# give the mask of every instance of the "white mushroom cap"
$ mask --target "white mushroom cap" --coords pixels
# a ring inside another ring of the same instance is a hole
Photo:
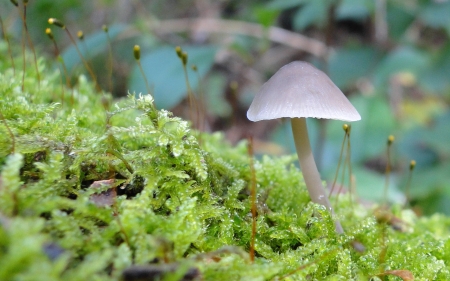
[[[268,120],[285,117],[294,118],[307,117],[331,119],[346,121],[357,121],[362,118],[357,111],[337,86],[331,80],[325,73],[319,70],[309,63],[300,61],[294,61],[284,66],[275,73],[262,87],[260,91],[256,94],[252,103],[247,113],[247,118],[252,121]]]

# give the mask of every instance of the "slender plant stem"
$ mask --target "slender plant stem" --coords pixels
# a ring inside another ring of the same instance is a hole
[[[22,77],[22,92],[24,89],[25,69],[26,69],[25,48],[26,40],[32,51],[34,58],[34,62],[36,70],[36,75],[38,83],[38,91],[40,88],[40,79],[41,81],[37,60],[37,56],[35,50],[34,45],[29,34],[28,29],[26,18],[27,7],[27,3],[25,1],[23,4],[23,13],[19,6],[18,8],[19,14],[21,18],[23,25],[24,31],[23,35],[22,48],[23,58],[24,60],[23,65],[23,69],[24,71]]]
[[[391,163],[391,152],[390,152],[392,144],[394,140],[394,136],[390,135],[388,138],[387,145],[387,160],[385,174],[385,183],[383,199],[385,204],[387,204],[388,198],[388,190],[390,181]]]
[[[207,115],[205,105],[205,96],[203,88],[202,80],[197,68],[194,64],[192,68],[195,73],[196,73],[198,82],[198,98],[197,102],[198,110],[198,117],[197,115],[198,121],[198,128],[200,131],[204,131],[206,126],[206,117]]]
[[[339,194],[341,194],[343,186],[344,186],[345,182],[345,177],[347,165],[348,155],[347,151],[345,155],[344,163],[341,176],[341,183],[338,190],[335,203],[337,205],[339,197]]]
[[[21,89],[23,93],[25,90],[25,84],[24,79],[25,81],[26,65],[26,61],[25,42],[25,29],[23,29],[22,34],[22,57],[23,61],[22,66],[22,84]],[[23,16],[19,6],[18,11],[19,9],[19,13],[22,17],[22,21],[24,22]]]
[[[62,108],[64,106],[65,92],[64,87],[63,74],[62,67],[60,66],[58,67],[61,87],[61,104]],[[52,97],[55,101],[57,99],[54,93],[52,96]]]
[[[185,78],[186,87],[187,87],[189,103],[191,112],[191,119],[195,127],[198,129],[199,113],[198,107],[196,105],[192,89],[189,82],[187,68],[186,63],[183,62],[183,70]],[[194,109],[196,113],[196,118],[194,118]]]
[[[63,58],[59,55],[59,50],[58,53],[58,61],[59,59],[62,66],[66,82],[66,84],[71,90],[71,106],[75,105],[74,104],[74,89],[71,84],[70,77],[68,72]],[[55,45],[56,47],[56,42]]]
[[[76,42],[70,32],[66,27],[62,28],[65,30],[68,35],[78,54],[84,65],[88,71],[90,75],[93,80],[95,85],[96,91],[100,92],[101,90],[101,89],[98,83],[96,76],[86,60],[85,59],[81,53],[81,52],[78,47]]]
[[[405,189],[406,203],[407,206],[410,205],[411,196],[410,194],[410,190],[412,178],[413,171],[415,167],[416,163],[416,161],[415,160],[411,160],[410,162],[408,178]]]
[[[113,89],[112,75],[113,73],[113,59],[112,48],[112,44],[107,27],[105,27],[104,30],[106,34],[108,45],[108,78],[109,88],[109,92],[112,93]]]
[[[147,78],[140,62],[141,53],[140,51],[140,47],[139,45],[135,45],[133,48],[133,55],[139,67],[139,69],[143,78],[144,79],[147,91],[147,94],[151,96],[153,98],[152,107],[153,111],[157,110],[156,109],[154,96],[152,95],[151,91]]]
[[[146,76],[144,71],[140,62],[140,60],[137,60],[137,65],[138,63],[139,68],[144,80],[148,94],[152,96],[154,98]],[[154,101],[153,104],[154,106]]]
[[[15,74],[15,64],[14,59],[12,54],[11,45],[8,36],[4,27],[3,21],[0,15],[0,23],[3,36],[6,42],[8,47],[8,52],[11,60],[13,71],[14,76]]]
[[[50,28],[48,28],[47,30],[46,28],[46,33],[49,37],[53,43],[57,59],[60,63],[62,67],[64,74],[66,82],[66,86],[70,88],[71,88],[71,106],[73,106],[74,102],[74,90],[71,84],[70,77],[65,64],[64,59],[60,56],[60,52],[55,39],[54,38]],[[63,93],[63,101],[64,99],[64,91]]]
[[[348,156],[347,158],[348,162],[347,163],[349,170],[349,185],[350,199],[350,203],[353,207],[353,200],[354,200],[356,195],[355,192],[353,184],[352,175],[351,155],[351,143],[350,139],[351,129],[351,125],[349,125],[347,132],[347,152]]]
[[[255,240],[257,229],[256,225],[257,221],[256,198],[256,172],[255,170],[253,157],[254,157],[253,145],[253,141],[252,137],[248,137],[248,147],[249,161],[251,177],[250,184],[251,202],[252,224],[252,233],[250,245],[250,259],[252,263],[254,262],[255,258]]]
[[[332,193],[333,193],[338,176],[339,170],[340,170],[340,166],[342,161],[342,157],[344,148],[344,144],[345,144],[347,138],[347,134],[344,128],[344,138],[341,147],[340,154],[339,158],[335,175],[333,183],[329,193],[329,197],[331,197]]]

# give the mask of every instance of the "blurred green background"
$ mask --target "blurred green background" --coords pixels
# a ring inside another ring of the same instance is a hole
[[[190,111],[182,65],[175,53],[174,47],[180,45],[188,54],[188,73],[190,84],[202,107],[201,114],[201,129],[207,131],[223,131],[229,140],[234,143],[253,134],[257,154],[273,154],[294,153],[289,124],[284,121],[268,121],[253,123],[246,119],[246,112],[254,95],[265,81],[284,64],[294,60],[307,60],[325,71],[349,98],[362,116],[362,120],[352,124],[351,147],[353,182],[361,199],[370,202],[382,201],[387,161],[387,136],[395,135],[391,156],[392,170],[389,183],[389,201],[403,203],[406,199],[405,193],[410,175],[410,159],[418,162],[409,183],[411,203],[418,213],[450,212],[450,0],[273,0],[269,1],[185,0],[181,1],[161,0],[96,0],[92,1],[70,0],[61,1],[45,0],[28,1],[26,16],[30,35],[37,51],[54,60],[55,70],[58,66],[53,45],[44,32],[47,27],[51,27],[62,56],[72,76],[87,73],[67,35],[60,29],[47,23],[49,17],[59,18],[74,36],[81,29],[85,37],[77,43],[97,76],[100,86],[119,98],[131,93],[147,93],[145,83],[134,59],[132,50],[135,43],[141,46],[141,63],[155,97],[157,107],[172,110],[175,114],[188,119],[194,116]],[[322,177],[332,183],[338,163],[343,136],[342,122],[308,120],[313,147]],[[17,8],[9,0],[0,2],[0,14],[3,24],[4,33],[12,43],[20,43],[22,39],[22,22]],[[349,186],[347,174],[344,182],[339,176],[338,183]],[[109,30],[108,37],[101,27],[106,24]],[[112,51],[112,67],[109,59],[110,46]],[[13,52],[20,54],[20,48],[14,48]],[[195,64],[197,71],[190,69]]]

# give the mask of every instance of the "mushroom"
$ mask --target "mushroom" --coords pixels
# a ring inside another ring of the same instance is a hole
[[[247,113],[247,118],[252,121],[276,119],[286,117],[291,118],[291,124],[297,153],[306,186],[312,201],[324,206],[333,213],[332,207],[326,194],[317,168],[312,153],[308,136],[306,121],[308,117],[331,119],[346,121],[356,121],[361,119],[360,115],[340,90],[325,73],[319,70],[309,63],[300,61],[294,61],[282,67],[266,82],[255,96]],[[342,225],[336,220],[336,229],[337,233],[343,233]]]

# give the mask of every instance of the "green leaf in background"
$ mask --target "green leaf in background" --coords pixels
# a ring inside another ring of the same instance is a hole
[[[351,132],[351,158],[354,167],[360,166],[364,166],[364,162],[385,153],[387,137],[391,134],[395,134],[396,126],[396,122],[388,104],[381,97],[375,96],[357,96],[349,98],[351,102],[360,113],[362,120],[351,123],[333,120],[328,121],[326,125],[327,134],[321,163],[321,173],[324,178],[333,179],[335,174],[339,159],[340,152],[344,135],[342,127],[344,123],[352,125]]]
[[[448,129],[450,122],[450,112],[448,109],[447,112],[434,119],[428,127],[415,127],[406,133],[400,141],[399,139],[399,151],[403,156],[415,160],[419,169],[423,167],[432,166],[439,162],[440,159],[446,159],[450,158],[450,132]],[[450,176],[449,178],[449,186],[450,184]]]
[[[274,24],[274,23],[278,16],[280,11],[276,9],[263,8],[259,7],[254,9],[254,13],[258,22],[262,25],[267,28]]]
[[[312,24],[316,24],[320,25],[324,23],[327,15],[328,1],[320,0],[315,0],[313,1],[309,1],[301,7],[297,11],[294,16],[293,22],[293,26],[295,30],[299,31],[303,30]]]
[[[378,66],[375,72],[374,83],[375,86],[378,87],[386,86],[391,76],[401,72],[408,72],[412,74],[416,77],[425,69],[428,67],[430,60],[430,56],[425,53],[414,47],[404,46],[406,47],[401,47],[394,51],[388,54],[381,62]]]
[[[425,198],[421,198],[419,209],[424,214],[434,214],[438,213],[447,215],[450,215],[450,204],[447,203],[450,202],[450,195],[448,189],[443,191],[436,188],[430,195]]]
[[[92,34],[85,36],[83,44],[78,39],[77,44],[79,49],[85,59],[88,60],[98,55],[103,52],[106,52],[108,44],[107,37],[103,29]],[[80,58],[74,45],[72,44],[62,53],[62,57],[69,73],[72,73],[74,68],[78,65],[83,65],[81,58]],[[108,27],[108,32],[110,40],[114,40],[118,35],[128,28],[128,26],[123,24],[115,24]]]
[[[374,9],[374,1],[368,0],[343,0],[337,9],[337,19],[344,19],[363,20],[368,17],[369,17],[371,13]]]
[[[407,132],[399,139],[397,143],[398,151],[402,158],[407,159],[415,160],[417,164],[416,166],[416,170],[422,169],[424,167],[431,166],[437,161],[438,157],[437,153],[427,146],[424,139],[429,134],[427,128],[418,127],[414,127],[413,129]]]
[[[387,23],[389,27],[389,33],[394,39],[399,40],[401,39],[414,20],[415,19],[413,10],[402,2],[398,1],[394,2],[390,1],[387,6]]]
[[[141,63],[155,99],[155,103],[158,108],[170,109],[176,105],[186,96],[187,92],[184,73],[181,61],[177,56],[174,47],[165,46],[156,49],[148,54],[141,56]],[[195,90],[198,85],[198,79],[197,75],[191,68],[192,65],[196,65],[200,76],[203,77],[210,69],[213,65],[217,47],[213,46],[188,46],[181,49],[188,54],[188,74],[191,87]],[[141,74],[137,65],[135,65],[131,73],[128,90],[137,94],[142,93],[147,93],[145,82]]]
[[[410,192],[412,198],[421,201],[420,205],[427,213],[438,211],[450,214],[450,208],[443,206],[441,198],[444,192],[448,196],[450,196],[450,163],[445,160],[450,158],[450,148],[449,144],[450,138],[450,133],[448,129],[448,124],[450,124],[450,111],[448,111],[438,117],[427,127],[416,127],[406,133],[402,139],[398,142],[399,151],[403,159],[411,159],[415,160],[417,164],[412,176]],[[403,181],[406,186],[407,176],[405,175]],[[435,203],[432,203],[433,199]]]
[[[232,111],[232,109],[230,105],[223,95],[223,91],[227,87],[226,83],[228,83],[225,76],[216,74],[212,74],[208,79],[207,83],[203,91],[208,94],[205,98],[206,103],[208,112],[220,117],[226,117],[230,115]]]
[[[344,89],[352,85],[357,79],[365,76],[367,77],[373,69],[381,55],[375,48],[369,47],[355,47],[353,48],[339,49],[330,57],[329,64],[329,73],[330,77],[339,88]]]
[[[282,10],[291,8],[296,7],[306,2],[308,2],[308,0],[272,0],[265,6],[270,9],[275,9]]]
[[[354,162],[360,162],[376,156],[383,152],[386,148],[386,143],[388,136],[392,134],[395,135],[396,127],[396,121],[388,104],[385,100],[378,96],[356,96],[350,100],[360,114],[362,118],[360,121],[352,122],[351,136],[352,150],[352,158]],[[330,130],[329,135],[330,140],[336,139],[342,141],[342,126],[333,126],[331,121],[329,125]],[[338,137],[332,137],[335,133]]]
[[[436,28],[444,28],[450,36],[450,1],[431,1],[420,11],[419,17],[424,23],[431,27]]]
[[[449,77],[450,69],[450,44],[447,44],[447,46],[441,50],[436,55],[433,59],[433,63],[430,67],[423,71],[423,75],[421,75],[419,79],[419,83],[426,89],[438,95],[445,95],[446,92],[448,97],[450,95],[449,91],[450,87],[450,81]]]
[[[450,196],[450,178],[449,174],[450,168],[450,163],[444,163],[446,164],[439,165],[429,166],[423,169],[419,169],[413,173],[410,190],[410,193],[413,198],[421,199],[430,195],[437,192],[444,192]]]
[[[450,111],[447,111],[446,113],[438,117],[431,126],[431,128],[428,133],[424,137],[424,141],[427,145],[438,153],[441,158],[450,159],[450,130],[448,129],[450,124]],[[450,182],[450,176],[449,179]]]
[[[287,154],[295,154],[296,152],[295,144],[293,139],[293,135],[292,131],[290,118],[284,118],[279,120],[280,123],[275,130],[271,133],[270,137],[270,141],[271,141],[282,147]],[[306,118],[307,125],[309,138],[313,152],[315,152],[317,147],[316,146],[318,138],[318,125],[315,118]]]
[[[384,192],[386,179],[384,174],[380,174],[369,170],[362,167],[356,167],[352,169],[352,171],[356,180],[356,190],[358,197],[364,200],[368,200],[374,202],[382,202],[384,199]],[[402,203],[404,202],[405,198],[404,194],[397,189],[397,178],[396,174],[391,174],[388,189],[387,199],[389,202]]]

